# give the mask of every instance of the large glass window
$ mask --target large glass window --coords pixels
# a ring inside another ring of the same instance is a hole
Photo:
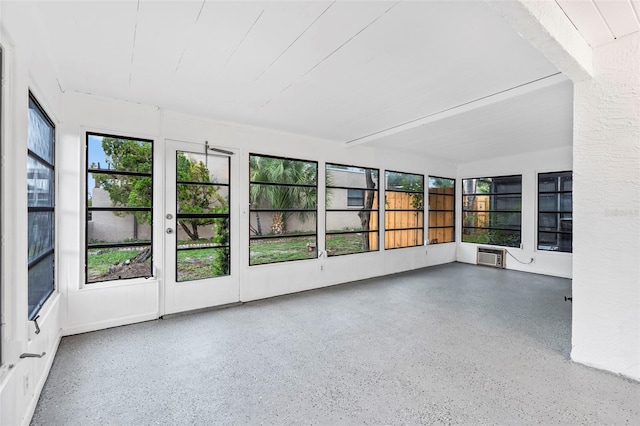
[[[31,93],[29,97],[27,170],[28,224],[28,310],[29,320],[35,318],[39,310],[54,290],[54,253],[55,235],[54,231],[55,219],[55,126]]]
[[[424,236],[424,176],[415,174],[390,171],[385,171],[386,188],[385,199],[385,249],[419,246],[423,244]]]
[[[572,252],[572,172],[544,173],[538,175],[538,249],[543,250],[566,252]]]
[[[378,206],[378,182],[379,170],[375,169],[346,166],[334,164],[326,164],[326,249],[328,256],[332,256],[373,251],[378,250],[379,243],[378,220],[379,211]]]
[[[255,265],[287,261],[317,258],[316,242],[317,238],[317,162],[251,154],[250,159],[250,183],[249,187],[250,201],[250,240],[249,245],[250,265]]]
[[[429,243],[434,244],[451,242],[455,241],[455,179],[429,176],[429,210],[428,214],[429,220]]]
[[[522,181],[521,175],[511,176],[463,179],[463,218],[462,241],[465,242],[513,247],[519,247],[521,243],[521,225]]]
[[[230,157],[177,151],[176,156],[176,209],[177,213],[176,217],[178,225],[176,243],[176,282],[186,281],[230,275],[230,216],[229,212],[230,182]]]
[[[152,276],[153,173],[153,152],[152,141],[92,133],[87,133],[86,138],[87,169],[86,180],[86,283],[92,283],[113,280]]]

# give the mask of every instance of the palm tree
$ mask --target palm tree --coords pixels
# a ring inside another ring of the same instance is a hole
[[[317,167],[316,163],[279,158],[250,155],[250,198],[251,208],[256,214],[257,228],[256,233],[262,236],[262,228],[259,213],[265,210],[272,212],[272,219],[271,230],[273,234],[281,235],[286,233],[287,220],[294,215],[298,216],[303,221],[307,218],[308,210],[315,209],[317,204]]]

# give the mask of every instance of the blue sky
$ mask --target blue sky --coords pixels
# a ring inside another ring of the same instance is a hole
[[[97,164],[99,163],[102,168],[106,168],[106,161],[104,152],[102,148],[102,136],[90,135],[88,137],[87,147],[88,151],[87,166],[89,166],[93,163]],[[94,186],[94,180],[91,174],[88,175],[87,190],[90,195],[92,189]]]

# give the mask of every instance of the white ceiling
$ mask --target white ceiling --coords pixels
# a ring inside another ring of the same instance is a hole
[[[372,144],[424,153],[460,162],[474,152],[482,158],[495,156],[497,152],[520,152],[571,144],[572,85],[483,1],[299,1],[295,2],[247,1],[141,1],[109,1],[41,2],[34,5],[63,89],[147,104],[221,120],[239,122],[344,142],[370,140]],[[387,135],[389,129],[468,105],[459,112],[411,129]],[[539,89],[516,92],[550,78],[555,82]]]
[[[597,47],[629,34],[640,31],[640,0],[555,0],[559,5],[586,41],[593,47]]]
[[[485,105],[479,108],[471,108],[416,127],[371,141],[370,145],[381,147],[395,146],[417,154],[427,153],[432,156],[456,163],[464,163],[487,158],[514,155],[572,145],[572,120],[573,85],[568,79],[559,83]]]

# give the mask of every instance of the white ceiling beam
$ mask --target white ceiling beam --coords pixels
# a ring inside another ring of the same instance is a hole
[[[392,135],[396,134],[463,113],[467,112],[490,105],[544,88],[558,84],[567,80],[567,77],[560,73],[557,73],[528,83],[527,83],[490,95],[441,111],[407,122],[367,135],[348,141],[343,144],[347,147],[352,147],[374,141]]]
[[[558,3],[550,1],[539,1],[517,0],[513,1],[483,0],[508,22],[511,26],[522,38],[526,40],[553,64],[558,69],[574,81],[584,81],[593,77],[593,55],[592,50],[588,43],[571,22]]]

